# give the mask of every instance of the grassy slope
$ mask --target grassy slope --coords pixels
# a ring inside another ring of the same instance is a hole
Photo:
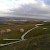
[[[27,40],[27,38],[39,36],[39,35],[50,34],[50,22],[46,23],[42,23],[45,25],[41,26],[40,26],[37,28],[28,33],[25,37]],[[48,29],[43,29],[43,28],[47,28]]]
[[[50,50],[50,34],[45,34],[47,35],[43,35],[32,38],[34,37],[32,37],[29,39],[15,44],[4,47],[0,47],[0,50],[14,50],[14,49],[17,50]],[[9,48],[10,49],[8,49],[8,48]]]
[[[16,49],[17,50],[50,50],[50,35],[41,35],[43,36],[34,37],[36,38],[31,38],[21,44],[20,42],[17,46]],[[20,46],[22,47],[19,47]]]
[[[50,50],[50,23],[44,23],[44,26],[42,26],[30,32],[30,33],[25,37],[29,39],[26,40],[12,45],[1,47],[0,46],[0,50]],[[49,29],[45,30],[41,29],[44,27],[47,27]]]

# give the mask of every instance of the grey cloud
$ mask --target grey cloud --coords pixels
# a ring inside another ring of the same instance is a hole
[[[12,14],[19,14],[19,15],[33,15],[33,14],[49,14],[50,12],[48,9],[42,9],[42,8],[38,7],[39,5],[33,5],[33,4],[29,4],[29,5],[22,5],[22,7],[17,10],[17,9],[14,9],[12,10],[13,12]],[[40,6],[41,6],[41,5]]]
[[[49,0],[35,0],[39,3],[33,4],[25,4],[20,6],[22,7],[20,7],[17,9],[18,8],[10,9],[10,12],[3,13],[5,14],[3,15],[7,14],[7,16],[18,16],[23,17],[21,16],[25,17],[29,17],[38,18],[50,18],[50,2],[49,4],[50,1]],[[46,5],[46,7],[42,7],[42,3],[41,2],[43,1],[44,1],[44,2]]]

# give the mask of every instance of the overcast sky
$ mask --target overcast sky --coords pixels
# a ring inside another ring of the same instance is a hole
[[[20,17],[24,16],[23,17],[25,16],[27,17],[38,18],[50,18],[50,0],[0,0],[0,17],[3,16],[3,17],[6,16],[13,16],[17,17],[22,16]]]

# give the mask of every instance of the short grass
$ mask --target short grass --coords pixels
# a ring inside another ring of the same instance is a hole
[[[45,30],[41,27],[40,27],[38,28],[37,28],[28,33],[25,37],[27,39],[28,38],[37,36],[45,34],[50,34],[50,28],[49,28]]]
[[[45,25],[41,26],[37,27],[39,28],[34,29],[28,33],[25,37],[27,39],[28,38],[37,36],[46,34],[50,34],[50,22],[46,23],[42,23]],[[43,29],[43,28],[47,28],[48,29]]]
[[[2,47],[0,47],[0,50],[50,50],[50,34],[46,34],[44,35],[33,37],[31,37],[31,38],[21,42],[14,44]]]

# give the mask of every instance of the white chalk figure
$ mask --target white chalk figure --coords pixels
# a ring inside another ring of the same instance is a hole
[[[12,30],[10,29],[6,29],[6,32],[10,32]]]
[[[24,32],[24,29],[22,28],[21,27],[20,32]]]

